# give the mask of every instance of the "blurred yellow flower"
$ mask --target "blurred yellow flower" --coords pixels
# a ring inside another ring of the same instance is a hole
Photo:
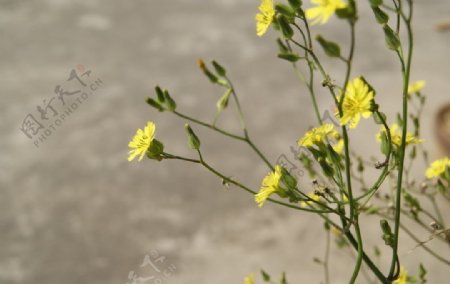
[[[261,5],[260,3],[259,9],[260,13],[257,14],[255,20],[256,18],[256,26],[257,34],[258,36],[262,36],[264,35],[271,24],[275,15],[274,5],[273,4],[273,0],[261,0]]]
[[[153,122],[149,121],[143,131],[142,129],[138,129],[135,135],[129,143],[128,146],[133,149],[129,151],[128,161],[132,161],[136,156],[140,155],[139,160],[137,161],[141,161],[154,139],[154,135],[156,127]]]
[[[252,272],[251,274],[249,274],[246,278],[245,276],[244,283],[245,284],[254,284],[254,276]]]
[[[259,207],[262,207],[267,198],[274,193],[280,190],[280,185],[282,174],[282,167],[278,165],[276,165],[274,171],[269,173],[262,181],[262,185],[259,192],[255,196],[255,200]]]
[[[331,137],[334,138],[339,136],[339,133],[334,129],[334,125],[332,124],[324,124],[316,128],[314,128],[305,133],[305,135],[300,139],[297,142],[299,146],[307,147],[311,147],[317,144],[318,143],[323,143],[327,137]]]
[[[354,79],[348,84],[342,105],[343,116],[339,118],[341,125],[349,125],[350,128],[355,128],[358,124],[362,115],[365,118],[369,118],[372,114],[372,108],[374,96],[374,93],[370,90],[368,85],[364,82],[362,78],[359,77]],[[340,95],[339,100],[343,97]]]
[[[312,199],[312,200],[305,201],[301,201],[300,203],[300,207],[304,208],[308,206],[313,206],[318,202],[320,201],[320,196],[315,194],[316,193],[312,192],[308,194],[308,197]],[[315,201],[317,202],[314,202]]]
[[[391,283],[394,284],[406,284],[407,282],[407,272],[403,266],[401,266],[400,271],[399,277],[393,282]]]
[[[437,160],[431,163],[430,167],[426,170],[426,174],[425,172],[426,177],[430,179],[434,177],[438,177],[443,174],[446,170],[448,168],[450,168],[450,160],[448,157],[444,157],[444,158]]]
[[[341,154],[343,153],[344,145],[344,140],[341,138],[340,138],[335,145],[332,146],[333,149],[336,153]]]
[[[348,5],[341,0],[311,0],[311,4],[312,3],[318,6],[310,8],[305,11],[306,18],[309,20],[312,20],[312,25],[319,24],[325,24],[334,13],[338,9],[344,8]]]
[[[397,123],[395,123],[390,126],[390,130],[391,138],[393,144],[399,147],[401,146],[401,142],[402,136],[401,129]],[[406,137],[406,145],[413,144],[419,144],[423,142],[424,141],[420,139],[415,136],[411,133],[407,132]],[[383,126],[377,136],[377,140],[381,142],[381,137],[382,133],[385,133],[386,131]]]
[[[420,80],[413,83],[408,86],[408,91],[407,91],[409,95],[420,92],[425,86],[426,85],[426,81],[422,80]]]

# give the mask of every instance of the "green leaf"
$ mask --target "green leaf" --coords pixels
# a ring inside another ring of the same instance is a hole
[[[339,57],[341,56],[340,49],[339,45],[337,43],[330,41],[328,41],[321,36],[319,34],[316,38],[316,39],[324,50],[327,55],[331,57]]]

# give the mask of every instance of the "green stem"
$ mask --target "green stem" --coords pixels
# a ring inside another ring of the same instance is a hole
[[[402,183],[404,164],[406,143],[408,112],[408,94],[407,94],[410,76],[413,48],[413,37],[411,23],[413,7],[411,1],[408,1],[410,5],[409,13],[409,17],[404,19],[406,24],[408,36],[408,53],[407,62],[404,66],[403,79],[403,96],[402,119],[402,136],[399,154],[399,162],[396,192],[395,216],[394,233],[394,239],[392,247],[392,258],[388,278],[394,280],[399,268],[396,269],[396,264],[398,257],[398,248],[400,224],[401,208],[401,199]],[[402,11],[399,11],[400,14]]]
[[[178,116],[187,120],[203,126],[209,128],[222,134],[231,138],[243,141],[247,140],[244,138],[246,137],[239,136],[226,131],[219,128],[214,125],[209,124],[196,119],[180,113],[176,111],[173,112],[173,113]]]

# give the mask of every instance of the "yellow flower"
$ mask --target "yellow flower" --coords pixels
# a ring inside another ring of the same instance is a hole
[[[413,83],[408,86],[408,93],[409,95],[420,92],[425,86],[426,85],[426,81],[422,80],[420,80]]]
[[[323,143],[327,137],[332,137],[334,138],[339,136],[339,134],[334,128],[333,124],[324,124],[316,128],[314,128],[310,130],[300,139],[297,142],[299,146],[307,147],[311,147],[319,143]]]
[[[444,158],[434,161],[426,171],[425,176],[430,179],[434,177],[438,177],[446,171],[446,169],[450,167],[450,160],[448,157],[444,157]]]
[[[407,282],[407,272],[403,266],[401,266],[400,271],[399,277],[393,282],[391,283],[396,284],[406,284]]]
[[[245,276],[244,283],[245,284],[254,284],[254,276],[252,272],[251,274],[249,274],[246,278]]]
[[[307,19],[312,21],[312,25],[319,24],[325,24],[334,13],[338,9],[344,8],[348,5],[341,0],[311,0],[312,3],[318,6],[310,8],[305,11]]]
[[[341,237],[343,235],[342,231],[333,226],[332,226],[330,230],[331,233],[336,237]]]
[[[274,172],[270,172],[262,181],[262,185],[259,192],[255,196],[255,200],[259,207],[262,207],[267,198],[274,193],[278,191],[280,191],[280,185],[282,174],[282,167],[276,164]]]
[[[402,136],[401,130],[398,124],[396,123],[395,123],[390,126],[390,130],[391,138],[393,144],[399,147],[401,146],[401,142]],[[423,142],[424,141],[416,137],[411,133],[407,132],[406,137],[406,145],[413,144],[419,144]],[[384,133],[387,131],[383,127],[377,135],[377,140],[381,142],[381,137],[382,133]]]
[[[256,25],[257,34],[258,36],[262,36],[264,35],[271,24],[273,20],[275,13],[273,2],[273,0],[261,0],[261,5],[260,3],[259,10],[261,12],[256,15],[256,20],[257,24]]]
[[[355,128],[358,124],[362,115],[365,118],[369,118],[372,113],[371,109],[373,103],[374,93],[370,90],[368,85],[361,79],[363,78],[358,77],[353,80],[348,84],[342,105],[343,116],[339,118],[341,125],[346,125],[348,124],[350,128]]]
[[[143,131],[142,129],[138,129],[135,135],[128,145],[128,146],[133,149],[129,151],[128,161],[132,161],[136,156],[140,155],[139,161],[141,161],[146,152],[152,143],[154,139],[154,135],[156,127],[153,122],[149,121]]]
[[[308,206],[313,206],[318,203],[315,203],[320,201],[320,196],[315,194],[313,193],[315,192],[312,192],[308,194],[308,197],[312,199],[312,200],[305,201],[301,201],[300,203],[300,207],[304,208]],[[315,201],[317,202],[314,202]]]

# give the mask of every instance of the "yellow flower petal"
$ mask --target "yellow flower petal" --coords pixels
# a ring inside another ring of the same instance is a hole
[[[254,277],[253,273],[249,274],[244,280],[244,284],[254,284]]]
[[[315,194],[313,193],[315,192],[311,192],[307,195],[313,200],[305,201],[301,201],[300,203],[300,207],[304,208],[308,206],[313,206],[317,204],[318,203],[315,203],[320,201],[320,196]],[[314,202],[315,201],[317,202]]]
[[[334,13],[338,9],[344,8],[348,5],[341,0],[311,0],[311,3],[315,4],[316,6],[306,10],[305,13],[307,19],[312,21],[311,23],[312,25],[319,24],[325,24]]]
[[[390,126],[390,131],[392,143],[398,147],[401,147],[402,133],[401,129],[397,123],[395,123]],[[423,142],[424,141],[420,139],[409,132],[407,132],[406,139],[406,145],[415,144],[419,144]],[[383,126],[380,131],[377,135],[377,140],[381,142],[381,135],[386,132]]]
[[[408,93],[409,95],[420,92],[425,86],[426,85],[426,81],[422,80],[420,80],[413,83],[408,86]]]
[[[374,96],[374,93],[370,90],[368,85],[364,82],[362,78],[359,77],[352,80],[348,85],[345,93],[344,100],[342,104],[342,116],[339,118],[341,125],[347,125],[351,128],[355,128],[359,123],[361,116],[367,119],[372,115],[372,108]],[[338,99],[340,100],[342,96]]]
[[[259,192],[255,195],[255,202],[259,205],[257,206],[262,207],[267,199],[268,198],[274,193],[280,190],[280,183],[282,175],[282,170],[281,166],[277,165],[276,164],[274,172],[270,172],[262,181],[262,185]]]
[[[272,23],[275,12],[273,2],[273,0],[262,0],[260,5],[259,8],[260,13],[257,14],[255,18],[256,20],[256,25],[257,35],[259,36],[263,36]]]
[[[324,124],[316,128],[314,128],[305,133],[305,135],[297,141],[298,145],[300,146],[307,147],[311,147],[319,143],[324,143],[328,137],[330,137],[334,138],[340,135],[339,134],[334,128],[334,124]]]
[[[450,160],[448,157],[444,157],[444,158],[437,160],[434,161],[426,171],[425,176],[429,179],[436,177],[438,177],[443,174],[446,170],[448,168],[450,168]]]
[[[132,139],[128,144],[131,149],[128,154],[129,154],[128,161],[132,161],[135,157],[140,156],[138,161],[141,161],[151,144],[154,139],[154,135],[156,128],[155,124],[153,122],[149,121],[145,127],[144,130],[138,129],[135,135]]]
[[[406,284],[407,282],[407,273],[406,269],[402,266],[400,268],[400,273],[398,278],[393,282],[391,283],[394,284]]]

